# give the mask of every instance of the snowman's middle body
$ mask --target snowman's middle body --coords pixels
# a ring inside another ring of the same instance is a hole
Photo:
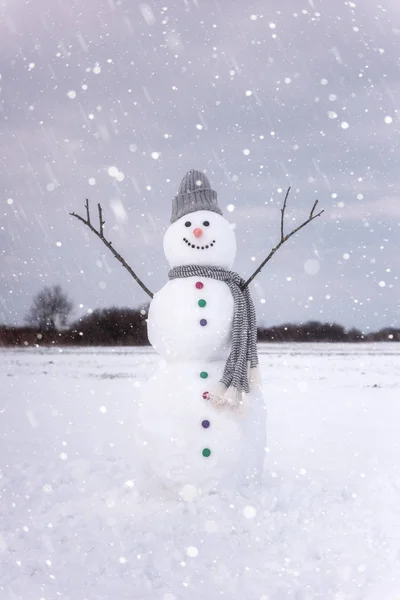
[[[188,484],[204,490],[215,489],[220,485],[236,484],[251,478],[262,470],[265,441],[265,409],[260,389],[250,395],[247,412],[235,412],[227,408],[217,409],[204,397],[221,378],[230,349],[234,307],[232,294],[226,283],[206,277],[188,277],[169,281],[154,297],[150,306],[148,321],[149,340],[163,360],[157,371],[144,387],[138,412],[137,439],[141,464],[147,479],[164,486],[181,488]]]

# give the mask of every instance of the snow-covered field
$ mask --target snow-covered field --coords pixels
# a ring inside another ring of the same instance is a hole
[[[137,495],[133,479],[134,466],[141,456],[135,456],[132,443],[135,429],[133,405],[145,380],[154,369],[159,358],[148,349],[25,349],[0,351],[0,599],[47,600],[197,600],[291,600],[400,600],[400,345],[277,345],[261,345],[260,357],[268,409],[268,443],[263,491],[249,490],[240,497],[211,496],[187,502],[145,501]]]

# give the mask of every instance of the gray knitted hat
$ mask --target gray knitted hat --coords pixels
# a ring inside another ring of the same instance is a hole
[[[222,215],[222,211],[217,203],[217,193],[211,189],[209,180],[203,172],[191,169],[184,177],[179,187],[178,194],[173,198],[171,224],[186,214],[200,210],[206,210],[215,212]]]

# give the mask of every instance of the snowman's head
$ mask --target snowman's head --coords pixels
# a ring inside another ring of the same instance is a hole
[[[204,210],[197,211],[186,214],[172,223],[164,235],[164,251],[171,268],[189,265],[212,266],[231,270],[236,254],[236,241],[234,231],[226,219],[215,212]]]

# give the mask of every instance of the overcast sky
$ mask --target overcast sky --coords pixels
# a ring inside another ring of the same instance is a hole
[[[143,2],[108,0],[5,0],[0,8],[0,150],[2,164],[0,226],[0,323],[22,323],[33,296],[45,285],[61,284],[75,304],[74,317],[93,309],[112,305],[138,307],[148,298],[96,237],[68,213],[74,211],[84,214],[84,198],[103,204],[107,236],[153,292],[167,282],[168,267],[162,249],[163,234],[169,223],[172,199],[186,170],[193,168],[206,171],[226,217],[237,225],[238,251],[234,269],[247,278],[279,239],[280,208],[286,188],[291,185],[287,214],[287,230],[305,219],[316,197],[326,213],[290,240],[258,276],[252,290],[260,322],[268,324],[314,319],[333,321],[367,330],[400,325],[400,193],[399,189],[400,3],[396,0],[345,2],[341,0],[160,0]]]

